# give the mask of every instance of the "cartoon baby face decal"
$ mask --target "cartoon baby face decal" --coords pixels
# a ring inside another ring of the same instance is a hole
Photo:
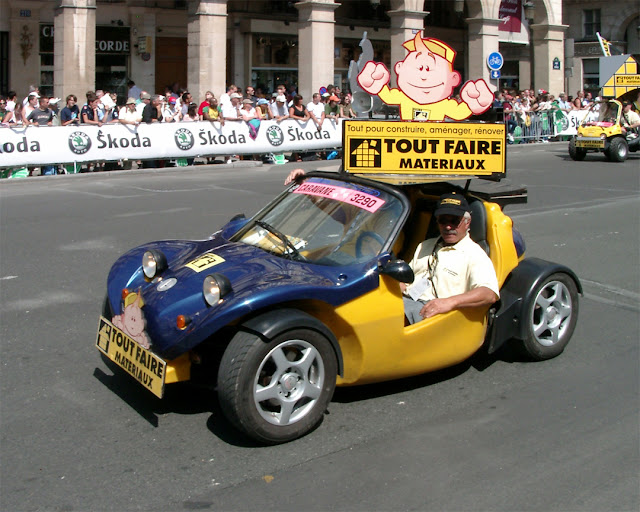
[[[143,302],[141,294],[139,293],[131,293],[124,299],[124,309],[122,314],[113,317],[112,322],[115,326],[124,332],[130,337],[136,341],[143,347],[148,349],[150,346],[150,341],[144,329],[146,324],[142,310]]]
[[[400,115],[403,120],[420,120],[443,121],[445,117],[457,120],[465,119],[474,114],[480,114],[489,109],[493,101],[493,94],[483,79],[465,83],[460,92],[461,102],[450,98],[456,86],[460,85],[461,77],[453,68],[456,52],[449,46],[441,41],[430,38],[424,38],[418,33],[413,40],[406,41],[403,45],[409,52],[403,61],[397,62],[394,68],[397,77],[398,89],[389,89],[388,85],[390,73],[384,64],[368,61],[358,76],[358,83],[368,94],[377,95],[387,104],[400,106]]]

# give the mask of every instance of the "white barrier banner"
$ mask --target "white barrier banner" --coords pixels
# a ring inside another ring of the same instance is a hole
[[[314,121],[301,122],[293,120],[279,122],[267,120],[251,125],[243,121],[226,121],[223,127],[219,122],[162,123],[142,124],[136,126],[117,123],[98,126],[88,125],[57,127],[38,127],[0,128],[0,167],[103,161],[186,158],[204,156],[281,153],[287,151],[305,151],[338,148],[342,145],[342,121],[325,120],[320,131]]]
[[[583,119],[587,116],[588,112],[587,110],[575,110],[564,114],[562,122],[557,124],[556,135],[577,135],[577,129]],[[593,118],[594,114],[597,120],[597,112],[594,113],[591,114]]]

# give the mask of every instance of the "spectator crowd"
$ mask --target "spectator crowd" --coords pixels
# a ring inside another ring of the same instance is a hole
[[[101,90],[87,91],[81,106],[76,95],[70,93],[64,100],[43,96],[34,85],[22,100],[14,90],[0,97],[0,127],[98,125],[117,123],[129,125],[203,121],[217,122],[221,124],[243,122],[248,123],[250,134],[256,135],[260,120],[274,120],[278,123],[289,118],[303,123],[311,122],[320,130],[325,120],[356,117],[352,104],[352,94],[342,92],[338,86],[330,85],[313,95],[306,103],[294,86],[278,85],[271,94],[250,85],[243,89],[232,84],[218,97],[211,91],[207,91],[204,98],[198,104],[189,91],[181,89],[177,83],[166,87],[163,94],[152,94],[139,88],[133,81],[129,81],[126,101],[122,104],[116,94]],[[501,114],[498,118],[507,124],[509,141],[513,142],[515,129],[520,124],[525,125],[531,116],[541,112],[554,113],[588,110],[596,99],[590,92],[578,91],[574,97],[561,92],[557,97],[544,90],[525,89],[521,91],[505,88],[496,93],[492,111]],[[54,166],[43,166],[41,174],[55,174],[57,170]],[[141,162],[143,166],[163,165],[160,161]],[[89,165],[89,170],[102,170],[102,165]],[[131,162],[123,161],[122,166],[126,169],[131,168]],[[228,163],[233,160],[233,155],[225,158]],[[293,158],[297,160],[303,157],[294,153]]]
[[[66,96],[64,106],[61,99],[41,95],[37,87],[32,86],[22,101],[14,90],[0,97],[0,127],[101,125],[118,123],[130,125],[161,123],[205,121],[224,123],[247,122],[251,134],[257,133],[257,126],[261,120],[273,120],[279,122],[290,118],[303,123],[312,122],[319,131],[326,119],[352,118],[356,116],[351,104],[351,95],[341,92],[337,86],[329,85],[324,93],[314,93],[310,101],[306,102],[293,86],[279,85],[270,95],[259,88],[248,86],[243,90],[235,85],[229,85],[224,93],[218,97],[211,91],[206,92],[204,99],[197,103],[189,91],[180,88],[178,84],[166,87],[163,94],[152,94],[139,88],[133,81],[129,81],[127,98],[124,104],[119,103],[117,94],[102,90],[88,91],[81,106],[75,94]],[[53,166],[43,166],[41,174],[55,174],[57,169]],[[141,162],[144,167],[162,165],[159,161]],[[101,165],[90,165],[89,170],[102,170]],[[131,162],[122,162],[123,168],[131,168]],[[226,158],[227,163],[233,160],[231,156]],[[293,157],[299,160],[300,154]]]

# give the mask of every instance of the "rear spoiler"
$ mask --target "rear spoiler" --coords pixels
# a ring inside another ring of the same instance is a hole
[[[528,196],[526,187],[515,188],[509,183],[494,183],[488,187],[482,187],[482,182],[476,180],[472,189],[470,187],[470,180],[467,184],[467,192],[476,197],[484,201],[497,203],[503,209],[507,206],[513,204],[525,204],[528,200]]]

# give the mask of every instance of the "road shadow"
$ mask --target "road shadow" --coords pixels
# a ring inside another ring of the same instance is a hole
[[[107,362],[107,367],[113,374],[107,373],[97,366],[94,370],[93,376],[156,429],[159,427],[159,417],[168,414],[180,414],[185,415],[209,413],[206,423],[208,430],[222,441],[230,445],[247,448],[267,447],[245,436],[226,418],[220,407],[216,391],[213,386],[206,386],[189,382],[171,384],[165,387],[164,397],[160,399],[143,387],[132,377],[117,368],[112,368]],[[457,365],[441,370],[407,378],[367,385],[336,388],[332,401],[345,404],[387,396],[433,385],[453,379],[467,372],[472,368],[481,372],[489,368],[496,362],[519,363],[528,361],[513,343],[507,343],[490,356],[482,349],[469,359]]]
[[[590,153],[582,160],[573,160],[569,155],[568,151],[565,153],[552,153],[553,156],[568,162],[574,162],[581,165],[590,166],[602,165],[604,163],[612,165],[620,164],[624,164],[624,162],[616,162],[608,160],[603,154],[598,153]],[[629,152],[629,153],[625,161],[634,160],[640,160],[640,152]]]
[[[457,365],[440,370],[411,377],[378,383],[359,386],[336,388],[332,402],[349,403],[392,395],[438,384],[461,376],[472,368],[482,373],[498,361],[509,364],[531,362],[519,349],[517,344],[512,341],[506,343],[492,354],[487,354],[486,350],[482,348],[470,358]]]

